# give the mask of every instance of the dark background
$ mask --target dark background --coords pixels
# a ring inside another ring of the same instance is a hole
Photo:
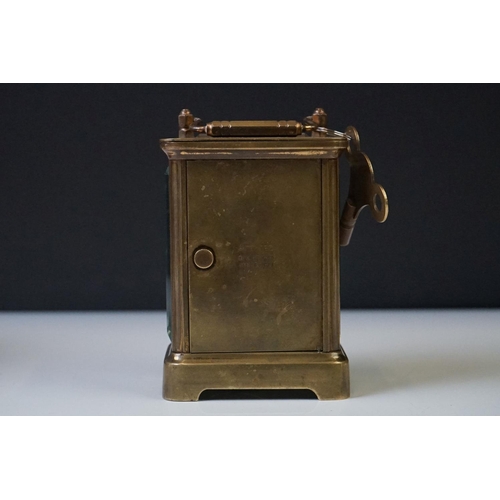
[[[220,119],[302,119],[320,105],[329,115],[329,127],[342,130],[351,123],[360,131],[362,149],[372,160],[377,181],[387,189],[390,207],[388,222],[377,225],[366,208],[361,215],[349,246],[341,250],[343,308],[374,307],[500,307],[500,164],[500,98],[499,85],[349,85],[345,84],[213,85],[196,84],[184,85],[57,85],[0,85],[0,187],[1,239],[0,250],[1,309],[10,310],[164,309],[165,297],[166,204],[164,175],[168,160],[157,144],[160,138],[177,136],[177,114],[186,106],[205,121]],[[342,161],[342,203],[347,193],[348,165]]]

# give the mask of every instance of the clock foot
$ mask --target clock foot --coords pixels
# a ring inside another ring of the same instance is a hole
[[[172,353],[169,348],[165,359],[164,370],[163,398],[173,401],[196,401],[205,389],[311,389],[320,400],[328,400],[345,399],[349,397],[349,370],[347,357],[342,349],[331,353],[315,352],[269,352],[247,353]]]

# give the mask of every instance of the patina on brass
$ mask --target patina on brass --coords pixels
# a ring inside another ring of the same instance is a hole
[[[382,186],[374,182],[374,174],[372,165],[367,155],[360,151],[360,143],[358,131],[351,126],[347,128],[346,133],[350,138],[348,145],[346,154],[351,167],[350,184],[348,196],[343,211],[340,223],[340,245],[344,246],[348,245],[358,216],[360,212],[365,206],[369,206],[372,214],[377,222],[383,222],[387,219],[388,213],[388,202],[386,192]]]
[[[172,337],[165,361],[163,394],[166,399],[181,401],[197,400],[205,389],[311,389],[321,399],[340,399],[349,397],[348,360],[340,345],[339,244],[348,244],[359,211],[368,204],[379,223],[387,218],[387,197],[382,187],[374,183],[371,163],[359,149],[359,136],[352,126],[343,133],[327,129],[326,112],[319,109],[302,121],[217,121],[204,125],[186,109],[179,115],[180,139],[163,139],[160,145],[169,157],[171,306],[169,311]],[[340,227],[338,203],[338,158],[345,151],[351,166],[351,185]]]
[[[197,269],[204,270],[210,269],[215,263],[215,255],[212,249],[204,247],[201,247],[196,249],[193,253],[193,261]]]

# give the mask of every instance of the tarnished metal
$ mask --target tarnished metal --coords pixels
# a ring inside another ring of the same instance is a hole
[[[344,133],[326,128],[327,116],[322,108],[317,108],[312,116],[306,117],[302,123],[292,120],[265,120],[243,121],[214,121],[205,125],[201,125],[201,119],[197,118],[187,109],[183,109],[179,116],[179,138],[195,137],[195,133],[215,137],[296,137],[305,132],[311,133],[311,137],[324,137],[328,136],[332,137],[337,136],[351,138]]]
[[[175,353],[169,348],[165,360],[163,394],[165,399],[176,401],[197,401],[204,390],[215,389],[311,389],[320,400],[344,399],[349,397],[349,371],[347,357],[342,349],[332,352],[281,352],[259,353],[213,353],[209,354]]]
[[[194,251],[193,256],[193,261],[197,269],[206,270],[210,269],[214,265],[215,261],[215,255],[212,249],[203,247],[200,247]]]
[[[367,155],[360,151],[360,143],[358,131],[351,126],[346,129],[346,135],[350,137],[346,154],[350,167],[350,184],[348,196],[343,211],[340,223],[340,246],[348,246],[358,216],[360,212],[365,206],[369,206],[372,214],[376,221],[381,223],[387,219],[388,213],[388,201],[386,193],[382,186],[374,182],[374,174],[372,165]]]
[[[288,121],[283,120],[279,121],[215,121],[203,127],[206,134],[215,137],[228,137],[233,136],[237,137],[246,136],[270,136],[274,137],[289,136],[296,136],[301,134],[303,129],[301,123],[294,121]]]
[[[165,359],[164,398],[176,400],[196,400],[205,389],[311,389],[322,399],[341,399],[349,396],[348,360],[340,345],[339,244],[345,243],[360,210],[368,204],[380,222],[387,216],[387,198],[382,188],[373,182],[373,170],[366,156],[359,151],[359,137],[353,127],[342,133],[327,129],[326,114],[320,107],[303,121],[250,121],[214,122],[204,125],[186,109],[179,116],[180,139],[162,139],[161,146],[170,159],[171,297],[172,343]],[[338,202],[338,158],[345,150],[351,166],[351,184],[348,201],[340,230]]]
[[[322,351],[321,243],[321,161],[316,159],[294,160],[239,160],[221,160],[187,161],[188,237],[188,255],[203,245],[213,248],[216,255],[216,262],[209,270],[201,271],[195,267],[189,266],[189,322],[191,352]],[[300,185],[300,197],[296,189]]]

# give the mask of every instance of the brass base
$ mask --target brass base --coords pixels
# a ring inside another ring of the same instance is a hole
[[[211,389],[311,389],[321,401],[349,398],[349,376],[348,359],[343,350],[329,353],[315,352],[270,352],[248,353],[208,353],[201,354],[173,353],[169,347],[165,360],[164,369],[163,398],[173,401],[197,401],[204,390]]]

